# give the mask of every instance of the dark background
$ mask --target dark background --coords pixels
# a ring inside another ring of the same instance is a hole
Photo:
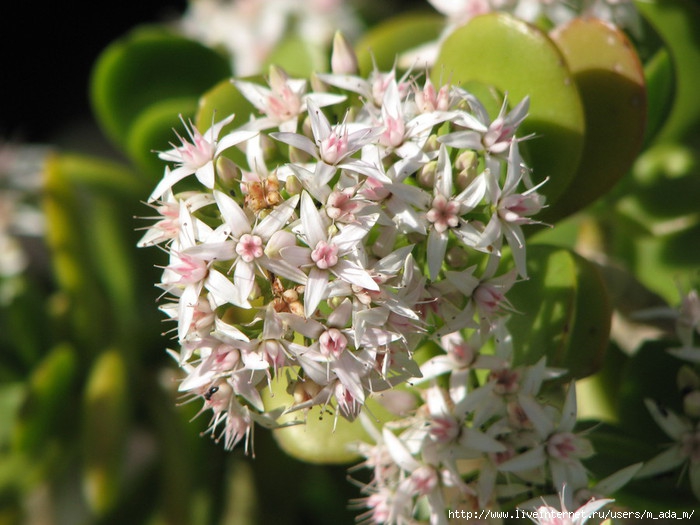
[[[127,33],[136,25],[177,19],[185,12],[188,0],[130,0],[104,1],[8,0],[3,6],[0,18],[0,142],[65,144],[64,135],[78,124],[85,126],[91,119],[88,92],[90,71],[101,51],[117,38]],[[366,24],[413,8],[430,9],[427,0],[352,0]]]
[[[179,17],[185,10],[186,0],[101,1],[97,0],[60,2],[43,0],[35,1],[13,0],[3,4],[0,29],[0,91],[2,98],[0,109],[0,142],[27,143],[61,143],[66,132],[76,125],[84,127],[91,117],[88,95],[89,76],[93,64],[101,51],[114,40],[138,24],[168,20]]]

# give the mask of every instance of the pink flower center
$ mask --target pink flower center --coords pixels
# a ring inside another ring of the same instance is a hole
[[[192,169],[197,169],[205,165],[214,158],[216,146],[208,141],[195,129],[193,133],[193,144],[182,139],[182,146],[178,148],[180,154],[182,159],[182,164]]]
[[[326,214],[333,220],[338,220],[346,222],[351,222],[355,220],[354,212],[361,208],[361,203],[357,201],[352,201],[353,189],[351,188],[347,188],[341,191],[335,190],[329,195],[326,206]]]
[[[502,370],[494,371],[490,374],[490,379],[496,381],[494,392],[497,394],[502,395],[515,393],[519,389],[520,375],[517,370],[503,369]]]
[[[427,212],[426,217],[433,225],[433,226],[440,234],[449,228],[456,228],[459,224],[459,210],[460,206],[458,202],[454,201],[448,201],[444,196],[439,194],[434,198],[431,209]]]
[[[248,263],[252,262],[253,260],[262,256],[264,252],[262,245],[263,243],[261,238],[257,235],[245,234],[240,237],[235,249],[237,254],[240,255],[243,260]]]
[[[322,333],[319,338],[320,352],[327,358],[338,359],[347,346],[347,339],[341,331],[335,328],[330,328],[330,329]]]
[[[576,443],[576,437],[571,433],[567,432],[563,432],[552,435],[547,442],[547,452],[551,457],[564,460],[574,457],[577,450]]]
[[[301,111],[301,98],[286,85],[282,85],[279,89],[272,92],[267,99],[266,109],[269,116],[278,122],[284,122],[298,115]]]
[[[492,285],[486,284],[480,284],[474,291],[473,297],[479,307],[487,313],[493,313],[497,311],[501,303],[504,299],[504,294]]]
[[[525,195],[518,194],[505,197],[501,202],[498,211],[499,216],[506,222],[520,224],[529,221],[523,217],[532,215],[538,212],[542,207],[540,200],[534,195]]]
[[[438,484],[438,477],[435,469],[429,466],[421,466],[412,473],[410,479],[412,488],[421,495],[426,495],[432,492]]]
[[[338,247],[334,244],[323,241],[319,241],[315,248],[311,253],[311,259],[316,263],[317,267],[324,270],[332,267],[336,265],[338,261]]]
[[[339,134],[334,130],[330,135],[330,136],[322,140],[319,149],[321,159],[326,163],[330,165],[335,165],[342,160],[348,151],[348,138],[346,132]]]
[[[430,423],[430,435],[433,440],[439,443],[448,443],[453,441],[459,436],[459,427],[456,419],[449,417],[432,417]]]
[[[174,272],[181,276],[179,280],[180,284],[195,284],[201,282],[206,276],[208,272],[207,263],[200,259],[184,254],[180,256],[180,264],[168,267]]]
[[[405,124],[402,118],[396,118],[387,115],[385,121],[385,129],[380,138],[380,143],[387,147],[397,147],[403,143],[405,132]]]

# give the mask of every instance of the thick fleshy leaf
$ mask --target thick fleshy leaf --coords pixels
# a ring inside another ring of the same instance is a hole
[[[147,194],[148,188],[133,172],[107,160],[74,155],[59,155],[49,159],[46,168],[44,207],[47,219],[47,241],[53,255],[52,260],[58,283],[68,302],[66,316],[75,332],[75,341],[92,350],[114,332],[127,336],[127,330],[133,332],[133,322],[143,322],[139,315],[153,313],[152,307],[141,310],[142,302],[135,299],[134,292],[140,288],[135,283],[147,276],[132,271],[139,256],[135,247],[139,233],[133,230],[132,218],[137,212],[138,200]],[[113,306],[119,306],[110,314],[109,309]]]
[[[409,13],[395,16],[383,22],[375,25],[366,32],[355,47],[361,74],[365,75],[372,71],[375,63],[379,71],[389,71],[396,63],[398,56],[425,43],[437,40],[444,26],[444,18],[438,15],[422,13]]]
[[[645,79],[641,62],[634,47],[622,31],[610,24],[593,18],[578,18],[554,31],[550,35],[564,55],[580,94],[584,107],[586,131],[582,157],[573,179],[561,197],[543,211],[542,218],[545,222],[552,222],[581,209],[603,195],[628,172],[643,144],[647,108]]]
[[[534,364],[545,354],[547,358],[547,366],[566,368],[570,374],[566,377],[581,378],[594,373],[601,365],[607,347],[610,328],[611,311],[605,286],[596,267],[588,260],[567,249],[544,245],[530,245],[527,250],[527,267],[529,279],[515,284],[509,292],[508,297],[516,311],[510,318],[508,326],[512,334],[519,334],[513,340],[515,361],[519,363]]]
[[[288,426],[274,430],[274,435],[281,448],[290,455],[300,460],[311,463],[328,464],[344,464],[357,461],[360,457],[350,446],[360,441],[372,441],[359,420],[350,422],[340,416],[336,417],[324,407],[314,407],[308,413],[292,412],[282,416],[278,421],[282,424],[304,419],[306,424]],[[271,389],[266,389],[262,392],[266,410],[271,411],[281,407],[291,406],[295,400],[286,391],[286,381],[272,381]],[[373,421],[384,421],[392,419],[392,415],[375,400],[371,398],[366,400]]]
[[[554,202],[569,184],[581,158],[585,126],[582,102],[571,74],[560,51],[550,38],[537,28],[508,15],[501,13],[475,17],[470,22],[453,32],[443,44],[430,77],[437,83],[448,77],[452,83],[461,85],[471,81],[493,86],[508,96],[508,100],[515,104],[530,96],[530,111],[521,128],[521,135],[535,134],[534,138],[521,143],[524,156],[534,170],[533,179],[537,182],[550,178],[542,190],[550,203]]]
[[[266,65],[262,68],[267,70],[266,66],[273,65],[283,66],[285,70],[291,75],[297,77],[307,77],[314,72],[327,70],[329,62],[327,51],[323,46],[311,43],[310,38],[294,34],[290,34],[278,43],[266,60]]]
[[[76,423],[74,418],[66,416],[65,408],[75,402],[71,396],[76,381],[78,362],[75,349],[68,344],[62,344],[52,349],[31,373],[11,436],[13,448],[38,460],[52,441],[65,434],[65,429]]]
[[[180,145],[176,133],[182,133],[183,126],[182,122],[193,118],[197,107],[197,97],[183,97],[154,102],[142,111],[132,122],[127,134],[125,147],[130,159],[142,170],[153,177],[151,181],[156,182],[162,177],[165,166],[164,161],[159,158],[157,153],[171,149],[173,144]]]
[[[671,142],[688,137],[700,129],[700,106],[697,102],[697,87],[700,83],[700,70],[697,66],[700,62],[700,47],[697,43],[697,36],[700,32],[700,7],[695,0],[665,0],[661,2],[651,2],[643,0],[636,0],[635,5],[649,23],[659,34],[669,50],[675,66],[676,76],[676,87],[673,107],[670,115],[656,139],[658,141]]]
[[[666,351],[669,346],[669,341],[649,341],[638,352],[627,361],[620,378],[619,409],[619,425],[636,435],[644,435],[647,443],[669,443],[670,439],[654,420],[652,415],[645,405],[645,399],[651,399],[660,406],[678,413],[682,413],[681,401],[676,384],[676,375],[683,362]]]
[[[660,48],[644,65],[644,71],[647,89],[647,107],[648,111],[645,138],[645,144],[651,143],[662,128],[669,116],[673,107],[676,87],[676,68],[668,48]]]
[[[101,515],[110,510],[116,502],[121,490],[124,466],[123,461],[125,451],[128,426],[129,410],[128,394],[129,390],[127,369],[123,354],[117,349],[110,349],[103,352],[94,363],[88,377],[83,400],[83,487],[88,504],[97,515]]]
[[[90,88],[91,100],[95,114],[108,136],[118,144],[125,145],[131,127],[137,117],[152,104],[173,98],[196,97],[222,79],[231,76],[229,62],[224,56],[205,46],[164,29],[155,27],[142,27],[135,30],[110,45],[99,58],[93,70]]]

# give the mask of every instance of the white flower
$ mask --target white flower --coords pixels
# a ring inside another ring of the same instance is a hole
[[[347,98],[343,95],[336,95],[328,93],[307,93],[307,80],[290,78],[284,70],[276,66],[270,66],[268,81],[270,89],[248,81],[233,79],[231,83],[266,117],[257,119],[245,126],[260,130],[275,127],[284,132],[296,132],[299,116],[306,113],[308,100],[313,100],[318,107],[339,103]]]
[[[259,132],[248,130],[236,130],[219,139],[222,128],[231,123],[235,117],[232,115],[214,124],[202,135],[191,122],[189,127],[183,122],[189,136],[190,140],[180,137],[181,146],[173,145],[173,149],[160,153],[159,157],[164,160],[178,164],[175,169],[166,171],[164,176],[153,191],[148,199],[150,203],[159,198],[176,183],[188,176],[194,174],[205,187],[211,189],[215,186],[215,160],[224,150],[246,141],[255,136]]]
[[[534,511],[530,509],[526,509],[527,514],[534,523],[538,525],[583,525],[598,511],[603,507],[615,500],[609,499],[592,499],[581,507],[575,510],[568,510],[564,504],[563,489],[560,501],[560,509],[546,504],[538,506]]]
[[[218,191],[214,191],[214,197],[227,227],[226,236],[234,240],[229,243],[235,252],[232,265],[236,294],[230,298],[230,303],[250,309],[248,299],[255,285],[256,269],[262,274],[262,269],[267,269],[275,273],[293,280],[301,281],[305,280],[305,275],[295,267],[291,267],[278,257],[269,257],[269,253],[277,253],[285,244],[283,235],[276,235],[285,227],[295,211],[299,197],[295,196],[277,206],[263,219],[252,227],[249,218],[241,207],[230,196]]]
[[[683,465],[687,466],[691,487],[696,498],[700,499],[700,423],[694,425],[686,418],[678,416],[672,411],[661,406],[653,400],[645,399],[645,404],[654,420],[669,437],[674,440],[673,444],[660,454],[645,462],[636,477],[641,478],[655,475],[659,473],[677,469]]]
[[[304,302],[305,315],[309,317],[314,313],[320,302],[328,292],[327,288],[331,275],[362,288],[378,291],[379,287],[368,271],[346,257],[354,251],[376,220],[376,216],[365,216],[363,222],[344,225],[334,233],[329,233],[328,219],[321,215],[309,194],[303,191],[301,201],[301,221],[303,228],[302,240],[309,248],[296,246],[281,248],[280,253],[283,260],[293,267],[309,267],[309,272],[305,283]]]
[[[461,217],[475,208],[481,201],[485,194],[486,189],[485,176],[479,175],[470,185],[457,195],[453,195],[453,187],[452,166],[446,148],[443,144],[439,151],[433,200],[426,214],[426,219],[432,226],[429,233],[427,243],[429,274],[431,280],[436,280],[445,256],[448,239],[448,233],[451,231],[462,240],[478,235],[474,227]]]

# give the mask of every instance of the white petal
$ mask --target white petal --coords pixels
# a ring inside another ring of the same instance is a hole
[[[243,210],[234,199],[222,192],[215,190],[214,195],[215,200],[225,222],[230,229],[234,238],[238,239],[243,235],[251,232],[250,220]]]
[[[265,112],[267,108],[267,99],[272,92],[269,88],[249,82],[234,79],[232,82],[233,84],[247,100],[251,102],[258,110]]]
[[[546,458],[543,446],[538,446],[508,460],[504,462],[499,466],[499,470],[506,472],[516,472],[536,468],[545,464]]]
[[[217,154],[231,147],[252,139],[260,133],[257,130],[237,129],[225,135],[218,141],[216,150]]]
[[[432,229],[428,237],[427,250],[430,279],[434,281],[437,277],[445,257],[447,245],[448,237],[446,232],[439,233],[434,229]]]
[[[268,215],[253,229],[253,233],[260,236],[263,241],[267,241],[275,232],[283,228],[294,213],[299,199],[297,194],[281,204],[275,207],[273,211]]]
[[[193,173],[193,170],[184,166],[182,166],[172,170],[166,168],[163,178],[159,182],[147,200],[151,203],[161,197],[164,193],[178,182]]]
[[[212,300],[217,307],[227,303],[231,303],[244,308],[250,308],[250,305],[245,298],[241,298],[238,289],[230,279],[221,273],[215,270],[210,270],[209,274],[206,281],[206,287],[211,293]]]
[[[652,417],[665,433],[675,441],[679,441],[683,433],[687,432],[692,429],[689,423],[668,409],[662,409],[658,403],[649,399],[645,399],[645,403]]]
[[[554,430],[554,425],[549,416],[542,406],[530,396],[518,394],[518,402],[539,435],[542,439],[546,439]]]
[[[318,151],[312,140],[302,135],[296,133],[282,132],[269,133],[271,134],[269,136],[276,140],[287,144],[303,151],[316,158],[318,157]]]
[[[328,235],[325,223],[312,198],[307,192],[303,192],[301,200],[301,219],[305,236],[309,247],[313,250],[320,241],[327,241]]]
[[[407,472],[412,472],[420,467],[420,463],[416,460],[413,457],[402,441],[385,426],[383,429],[382,434],[383,439],[389,453],[397,465]]]
[[[327,272],[316,267],[312,267],[307,280],[304,293],[304,309],[306,317],[311,317],[315,311],[325,294],[328,282],[328,274]]]
[[[378,285],[366,270],[345,260],[339,260],[337,264],[330,269],[336,276],[346,281],[365,289],[377,291],[380,289]]]
[[[196,170],[195,173],[196,178],[206,187],[210,189],[214,189],[215,179],[215,173],[214,164],[211,160]]]

